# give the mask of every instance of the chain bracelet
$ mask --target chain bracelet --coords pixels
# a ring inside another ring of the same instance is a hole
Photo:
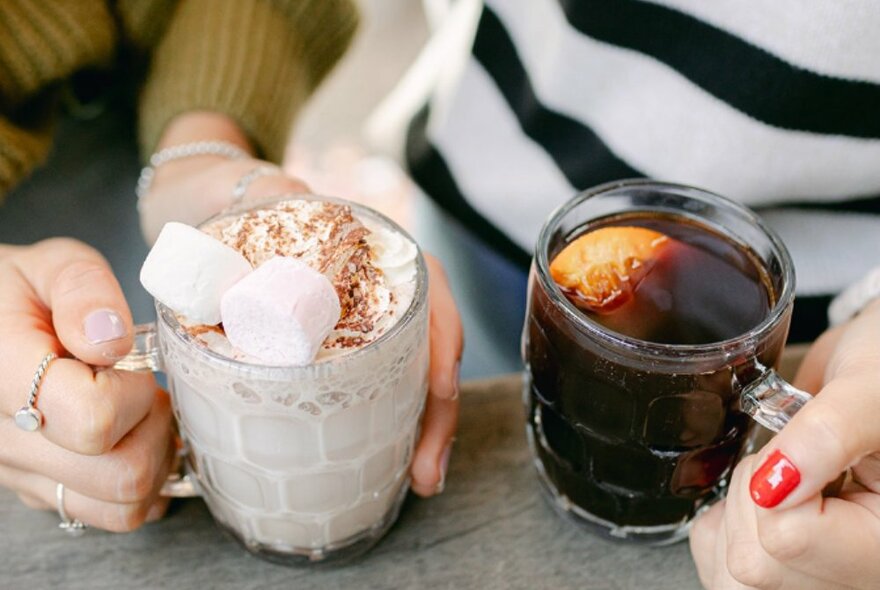
[[[175,145],[163,149],[155,153],[150,157],[148,165],[143,168],[137,181],[136,192],[138,199],[143,198],[148,192],[155,176],[157,168],[169,162],[194,156],[213,155],[233,159],[241,159],[251,157],[248,152],[236,145],[228,142],[213,140],[215,141],[199,141]]]

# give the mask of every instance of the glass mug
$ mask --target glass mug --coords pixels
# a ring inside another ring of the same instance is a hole
[[[350,558],[371,548],[393,525],[409,487],[409,467],[427,391],[428,351],[427,275],[424,259],[418,251],[414,299],[405,313],[389,331],[363,348],[304,367],[270,367],[228,359],[196,343],[170,310],[156,301],[157,323],[137,327],[135,348],[115,369],[165,371],[184,448],[186,477],[167,481],[162,495],[203,497],[216,522],[251,552],[274,561],[295,564]],[[404,230],[377,212],[355,204],[323,197],[319,200],[349,204],[356,215],[398,232],[415,243]],[[226,211],[204,223],[266,206],[264,202]]]
[[[774,371],[783,350],[791,317],[795,283],[793,264],[783,243],[752,211],[730,200],[697,188],[643,180],[631,180],[606,184],[580,194],[553,213],[540,232],[531,271],[522,352],[526,370],[524,393],[529,443],[542,486],[555,508],[564,516],[609,537],[658,544],[672,543],[686,536],[693,517],[723,494],[731,468],[753,443],[754,421],[778,432],[810,397],[783,381]],[[636,212],[700,224],[749,252],[764,269],[776,300],[767,315],[753,329],[724,341],[696,345],[662,344],[637,339],[607,329],[578,310],[557,287],[549,272],[549,262],[569,241],[591,227]]]

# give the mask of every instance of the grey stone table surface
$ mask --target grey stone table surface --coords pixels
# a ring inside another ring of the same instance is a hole
[[[423,588],[490,589],[688,590],[700,587],[685,543],[659,548],[620,544],[599,538],[558,517],[542,497],[527,448],[518,375],[465,383],[460,428],[444,494],[431,500],[408,498],[398,522],[382,542],[358,561],[337,569],[295,569],[268,563],[251,556],[216,527],[201,500],[179,501],[163,520],[126,535],[91,531],[79,538],[69,538],[57,529],[57,514],[28,510],[10,492],[0,491],[0,589],[204,588],[393,589]]]

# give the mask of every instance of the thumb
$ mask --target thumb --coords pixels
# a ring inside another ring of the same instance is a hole
[[[63,347],[79,360],[92,365],[109,365],[129,351],[132,345],[132,317],[121,289],[106,260],[91,247],[71,239],[52,239],[37,244],[27,254],[27,263],[22,265],[22,271],[38,297],[50,311],[55,332]]]
[[[820,494],[824,487],[865,456],[880,450],[880,423],[876,418],[880,412],[880,310],[872,313],[863,313],[846,325],[840,333],[831,336],[822,346],[837,340],[825,363],[825,384],[814,399],[805,405],[773,440],[760,453],[750,484],[751,495],[756,504],[764,508],[795,506]],[[821,354],[815,354],[811,360],[821,362]]]

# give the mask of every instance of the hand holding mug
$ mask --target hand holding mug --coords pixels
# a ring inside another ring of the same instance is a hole
[[[413,479],[412,488],[419,496],[428,497],[442,491],[458,417],[459,363],[463,346],[463,333],[459,316],[442,264],[434,256],[426,255],[430,281],[430,344],[431,350],[429,395],[426,404],[421,438],[415,451],[412,470]],[[259,164],[258,159],[230,160],[212,157],[169,163],[178,166],[170,171],[174,176],[163,177],[153,193],[141,201],[141,219],[146,238],[152,241],[167,221],[179,220],[196,224],[227,207],[231,201],[230,187],[235,184],[235,180]],[[262,178],[248,192],[245,200],[252,201],[283,194],[308,192],[306,185],[280,173]]]
[[[55,510],[57,485],[64,484],[64,512],[86,524],[113,531],[128,531],[162,515],[166,504],[158,496],[175,457],[169,397],[159,389],[152,375],[114,371],[107,368],[128,352],[132,344],[132,319],[120,288],[106,261],[95,250],[71,239],[53,239],[25,247],[0,246],[0,396],[0,411],[6,416],[0,423],[0,485],[14,490],[29,507]],[[38,433],[19,430],[11,417],[25,404],[35,372],[48,352],[60,357],[50,362],[39,386],[36,406],[45,420]]]
[[[237,198],[248,203],[279,195],[311,192],[302,180],[288,176],[276,165],[254,158],[230,159],[214,155],[182,158],[160,166],[148,192],[140,201],[141,225],[147,241],[151,244],[167,221],[177,221],[196,225],[233,205]],[[412,469],[412,490],[425,498],[442,491],[458,417],[459,366],[463,343],[461,322],[442,264],[429,254],[426,258],[430,281],[430,362],[429,393],[422,422],[422,433],[414,454]],[[217,113],[195,111],[182,114],[170,122],[159,144],[160,149],[208,138],[240,147],[245,154],[253,151],[246,136],[233,120]]]
[[[880,577],[876,556],[880,548],[880,423],[876,420],[880,410],[880,302],[876,302],[851,321],[825,333],[810,350],[794,383],[816,395],[758,455],[746,458],[735,470],[726,502],[715,505],[697,521],[691,534],[691,548],[702,583],[711,590],[731,588],[786,589],[875,588]],[[849,467],[853,476],[835,497],[822,498],[822,489]]]

